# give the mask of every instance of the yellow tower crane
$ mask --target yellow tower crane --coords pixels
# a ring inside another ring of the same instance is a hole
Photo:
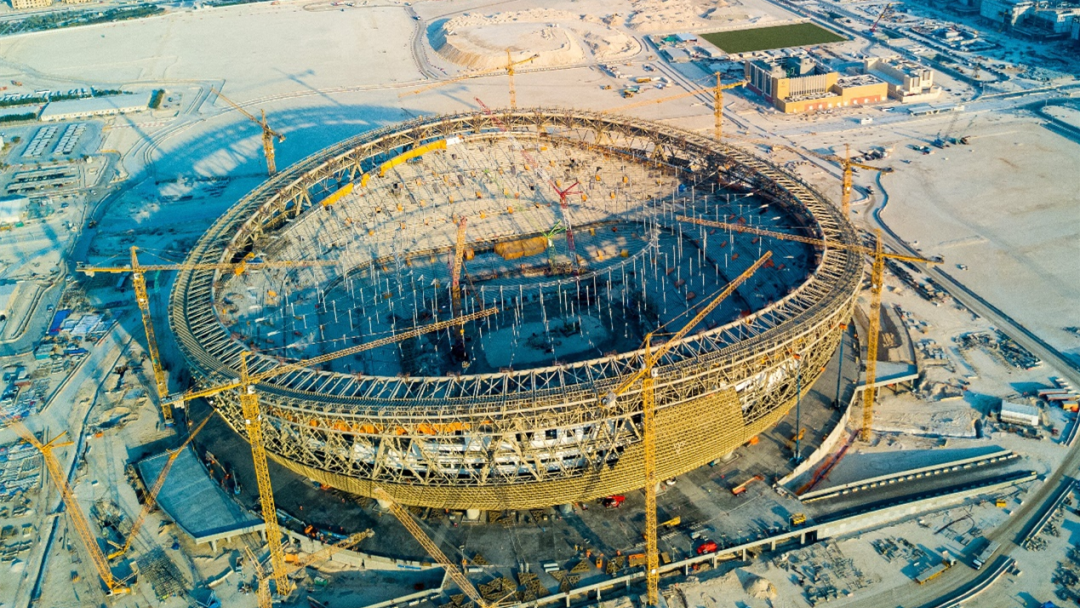
[[[284,364],[263,372],[249,375],[247,362],[248,352],[242,352],[239,379],[212,387],[190,391],[172,400],[170,406],[180,404],[194,399],[209,397],[231,390],[239,389],[240,405],[251,449],[261,504],[262,515],[266,526],[266,534],[273,570],[272,575],[277,584],[277,593],[287,595],[292,588],[286,572],[280,529],[277,519],[276,510],[263,437],[262,416],[255,387],[258,382],[286,373],[299,370],[332,360],[462,324],[466,322],[496,314],[498,308],[488,308],[459,317],[411,329],[398,334],[297,362]]]
[[[223,93],[216,89],[212,88],[211,91],[218,97],[223,100],[250,120],[260,126],[262,133],[262,144],[267,166],[268,173],[271,177],[277,173],[276,166],[274,144],[275,137],[279,143],[285,141],[285,136],[271,128],[268,124],[265,110],[261,110],[261,118],[257,118],[238,104],[227,97]]]
[[[160,264],[141,265],[137,256],[137,247],[131,247],[130,266],[91,266],[79,264],[76,270],[91,276],[98,272],[107,273],[131,273],[135,296],[141,315],[147,340],[148,352],[153,369],[155,386],[165,423],[171,425],[173,421],[172,409],[167,400],[168,394],[168,381],[161,362],[158,346],[151,318],[148,293],[146,287],[145,274],[149,272],[179,270],[227,270],[239,275],[251,269],[308,267],[315,266],[332,266],[338,263],[334,261],[319,261],[297,262],[286,261],[270,262],[251,262],[247,259],[235,264]]]
[[[853,168],[875,171],[884,174],[894,173],[894,169],[890,167],[877,167],[850,160],[850,145],[845,145],[845,157],[840,157],[835,155],[823,154],[778,143],[772,141],[746,138],[736,138],[743,142],[767,145],[776,148],[784,149],[797,154],[807,154],[828,161],[837,163],[840,167],[842,172],[842,188],[841,207],[845,217],[850,215]]]
[[[88,553],[101,579],[111,595],[120,595],[130,593],[131,589],[113,575],[107,559],[99,546],[96,535],[92,532],[88,521],[67,481],[67,477],[53,452],[57,448],[72,445],[73,442],[56,443],[65,433],[59,435],[46,443],[42,443],[22,422],[9,420],[13,429],[24,440],[40,452],[50,479],[59,490],[73,527]]]
[[[875,244],[873,248],[855,244],[846,244],[814,238],[782,233],[735,224],[692,218],[684,216],[677,216],[677,220],[690,223],[790,241],[794,241],[826,248],[833,248],[852,251],[871,256],[872,260],[871,285],[871,299],[868,324],[866,374],[864,397],[864,416],[861,438],[865,441],[869,441],[872,431],[873,409],[875,401],[875,387],[878,340],[880,329],[880,316],[881,294],[883,286],[884,260],[889,259],[926,264],[941,264],[943,260],[939,258],[932,259],[884,252],[880,230],[876,232]]]
[[[328,545],[289,566],[286,570],[286,575],[290,576],[314,563],[327,559],[339,551],[353,547],[365,539],[374,536],[374,531],[369,529],[352,535],[333,545]],[[262,565],[250,548],[245,546],[244,551],[248,560],[253,566],[256,576],[256,594],[258,608],[273,608],[272,595],[270,587],[270,576],[266,576]]]
[[[454,255],[451,266],[452,313],[455,318],[461,315],[461,294],[460,279],[465,251],[466,240],[465,239],[467,218],[462,217],[459,221],[458,225]]]
[[[446,556],[434,541],[432,541],[406,509],[401,506],[382,488],[376,486],[373,491],[374,497],[386,503],[390,511],[410,533],[433,559],[442,566],[450,577],[463,593],[476,603],[481,608],[494,608],[495,604],[487,601],[472,584],[453,561]]]
[[[656,450],[654,371],[656,364],[708,315],[759,269],[771,256],[771,252],[766,252],[757,261],[730,283],[675,334],[654,351],[651,344],[655,333],[651,332],[645,336],[644,345],[643,365],[640,370],[623,379],[619,386],[605,396],[605,406],[614,406],[617,399],[641,380],[644,459],[645,465],[645,517],[647,604],[657,606],[659,595],[659,557],[657,533]]]
[[[721,74],[715,72],[716,82],[715,87],[701,88],[683,92],[669,96],[656,99],[644,100],[609,109],[603,110],[602,113],[622,112],[626,110],[684,98],[706,93],[712,93],[714,105],[714,138],[719,142],[722,137],[723,107],[723,91],[746,85],[746,80],[727,84],[721,84]]]
[[[162,469],[145,498],[143,507],[133,523],[124,545],[108,555],[107,559],[111,561],[127,553],[138,534],[147,516],[153,509],[156,503],[156,499],[162,488],[169,472],[178,457],[213,416],[215,412],[211,412],[195,427],[181,445],[177,449],[170,452]]]
[[[498,68],[463,74],[446,80],[441,80],[431,84],[404,92],[399,94],[399,98],[421,93],[469,79],[488,76],[504,70],[508,77],[509,83],[509,96],[511,109],[516,109],[516,91],[514,82],[515,68],[520,65],[531,62],[540,57],[538,53],[529,57],[515,61],[512,58],[510,49],[507,49],[507,64]]]

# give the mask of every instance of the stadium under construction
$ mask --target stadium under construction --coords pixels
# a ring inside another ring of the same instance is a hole
[[[426,117],[366,133],[324,150],[280,172],[225,213],[192,248],[187,262],[209,264],[244,260],[331,261],[335,263],[245,272],[182,270],[171,297],[170,325],[197,381],[210,384],[237,379],[245,352],[251,373],[282,372],[257,384],[265,446],[272,458],[303,476],[354,494],[372,497],[377,485],[402,504],[452,509],[527,509],[582,501],[641,488],[645,480],[640,386],[614,394],[623,379],[643,367],[645,334],[655,332],[653,347],[680,329],[726,286],[757,263],[760,267],[665,354],[655,367],[657,475],[672,478],[720,458],[777,423],[808,389],[832,357],[855,303],[863,271],[859,253],[680,223],[677,215],[717,220],[845,243],[857,242],[857,232],[823,196],[784,170],[738,149],[690,132],[643,120],[576,110],[524,109]],[[214,403],[232,427],[242,434],[245,422],[237,395],[224,393]],[[460,318],[467,321],[397,341],[402,332]],[[334,358],[333,353],[377,340],[385,345]],[[296,367],[289,363],[319,357],[320,365]]]

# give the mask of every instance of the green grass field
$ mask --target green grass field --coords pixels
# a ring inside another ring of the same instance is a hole
[[[843,41],[845,38],[813,23],[801,23],[797,24],[704,34],[701,37],[728,53],[739,53],[763,50],[810,45]]]

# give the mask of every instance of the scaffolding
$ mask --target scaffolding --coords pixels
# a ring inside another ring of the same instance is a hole
[[[505,331],[509,340],[525,340],[523,320],[538,320],[540,339],[550,339],[552,323],[592,316],[624,341],[686,312],[754,260],[752,256],[718,258],[713,249],[739,238],[744,252],[754,248],[748,237],[677,225],[676,214],[752,214],[731,205],[752,193],[797,233],[842,243],[857,243],[855,230],[819,192],[765,161],[700,135],[637,119],[577,111],[525,109],[418,119],[344,141],[283,171],[226,212],[192,249],[189,262],[229,261],[245,250],[283,259],[336,259],[337,266],[285,270],[250,285],[213,271],[181,271],[171,301],[171,326],[196,378],[213,383],[236,379],[241,351],[252,350],[251,372],[262,372],[365,335],[399,333],[424,322],[448,319],[457,218],[470,218],[463,282],[463,313],[496,304],[501,314],[477,325],[461,366],[391,368],[386,361],[404,361],[407,349],[437,348],[439,344],[407,343],[329,368],[293,370],[257,387],[264,410],[262,432],[269,455],[295,471],[346,491],[371,496],[376,484],[402,504],[445,508],[522,509],[585,500],[641,487],[644,478],[641,391],[632,389],[615,407],[602,407],[602,396],[642,365],[643,352],[634,347],[587,355],[554,351],[548,360],[493,365],[476,349],[492,331]],[[792,248],[789,258],[803,258],[807,274],[789,285],[765,277],[734,299],[742,304],[704,322],[656,363],[657,477],[671,478],[725,455],[781,418],[794,403],[799,388],[788,351],[804,353],[801,389],[806,390],[832,354],[853,308],[863,269],[858,254],[830,248],[818,254]],[[584,187],[572,202],[581,268],[576,270],[557,233],[559,198],[518,156],[520,146],[530,150],[564,186],[579,178]],[[540,237],[549,242],[547,255],[507,261],[489,252],[499,243]],[[379,177],[367,177],[389,160],[438,140],[446,142]],[[222,395],[216,405],[235,430],[244,428],[237,395]],[[320,202],[349,183],[362,185],[325,208]],[[261,290],[275,297],[257,295],[243,308],[230,298]],[[625,312],[639,314],[638,328],[625,327]],[[574,171],[563,165],[577,159],[596,163]],[[514,272],[515,294],[498,281]],[[757,290],[770,295],[768,301],[753,300]],[[770,220],[757,211],[750,222]],[[590,250],[589,229],[598,234]]]

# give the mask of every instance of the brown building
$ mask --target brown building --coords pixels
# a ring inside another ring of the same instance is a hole
[[[888,98],[888,83],[876,76],[868,74],[842,76],[808,57],[786,57],[778,60],[773,59],[746,61],[745,68],[747,86],[763,96],[779,110],[786,113],[797,113],[869,104],[884,101]]]
[[[50,7],[53,3],[53,0],[11,0],[11,5],[14,10],[21,10]]]

